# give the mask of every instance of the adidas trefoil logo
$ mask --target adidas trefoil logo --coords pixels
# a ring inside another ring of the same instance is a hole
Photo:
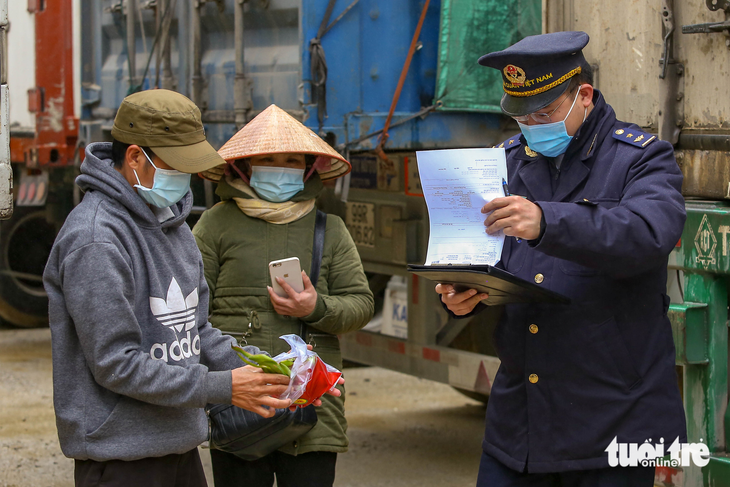
[[[167,294],[167,300],[155,297],[150,297],[150,307],[157,320],[166,326],[173,328],[179,332],[183,331],[183,326],[186,331],[194,327],[196,322],[196,311],[198,303],[198,290],[196,287],[185,299],[180,287],[175,278],[172,278]]]
[[[167,294],[166,299],[150,296],[150,308],[157,320],[173,332],[175,339],[171,344],[163,343],[155,343],[150,350],[151,358],[168,361],[168,355],[175,361],[179,361],[194,355],[200,355],[200,339],[196,329],[191,341],[191,330],[196,327],[196,313],[199,300],[197,287],[185,298],[176,278],[172,278]],[[179,337],[178,333],[186,333],[183,337]]]

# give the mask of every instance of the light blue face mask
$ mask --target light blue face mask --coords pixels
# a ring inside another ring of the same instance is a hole
[[[250,185],[260,197],[268,201],[278,203],[287,201],[304,188],[304,169],[299,169],[279,167],[261,166],[253,166],[250,181]]]
[[[519,123],[520,129],[526,140],[529,147],[533,150],[547,157],[557,157],[565,152],[573,137],[568,134],[565,122],[575,105],[581,87],[579,87],[570,109],[563,121],[545,124],[527,125]],[[584,122],[587,115],[587,107],[584,114]]]
[[[133,170],[138,182],[138,184],[133,187],[137,188],[139,196],[146,202],[151,205],[161,208],[166,208],[178,202],[183,198],[190,188],[191,174],[183,173],[176,170],[169,170],[157,168],[143,149],[141,149],[150,163],[156,170],[154,175],[152,189],[141,185],[141,182],[135,170]]]

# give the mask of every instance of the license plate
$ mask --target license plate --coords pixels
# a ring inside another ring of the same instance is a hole
[[[375,220],[374,216],[375,212],[375,205],[369,203],[347,202],[347,211],[345,223],[356,245],[375,248]]]

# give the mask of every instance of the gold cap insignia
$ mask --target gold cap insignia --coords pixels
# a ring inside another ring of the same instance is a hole
[[[530,157],[537,157],[538,154],[530,148],[527,146],[525,146],[525,153]]]
[[[620,135],[621,135],[625,132],[624,131],[623,129],[619,129],[615,131],[615,134]]]
[[[523,86],[526,79],[526,75],[523,69],[518,67],[514,65],[508,64],[503,70],[505,76],[509,82],[516,86]]]

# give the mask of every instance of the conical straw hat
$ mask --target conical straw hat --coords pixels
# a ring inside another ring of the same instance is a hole
[[[351,164],[315,133],[283,110],[273,104],[249,122],[228,141],[218,152],[221,157],[228,162],[259,155],[279,153],[298,153],[311,154],[319,156],[316,166],[319,175],[322,180],[333,179],[347,174],[351,169]],[[200,175],[214,181],[219,181],[223,172],[221,167],[217,167]]]

